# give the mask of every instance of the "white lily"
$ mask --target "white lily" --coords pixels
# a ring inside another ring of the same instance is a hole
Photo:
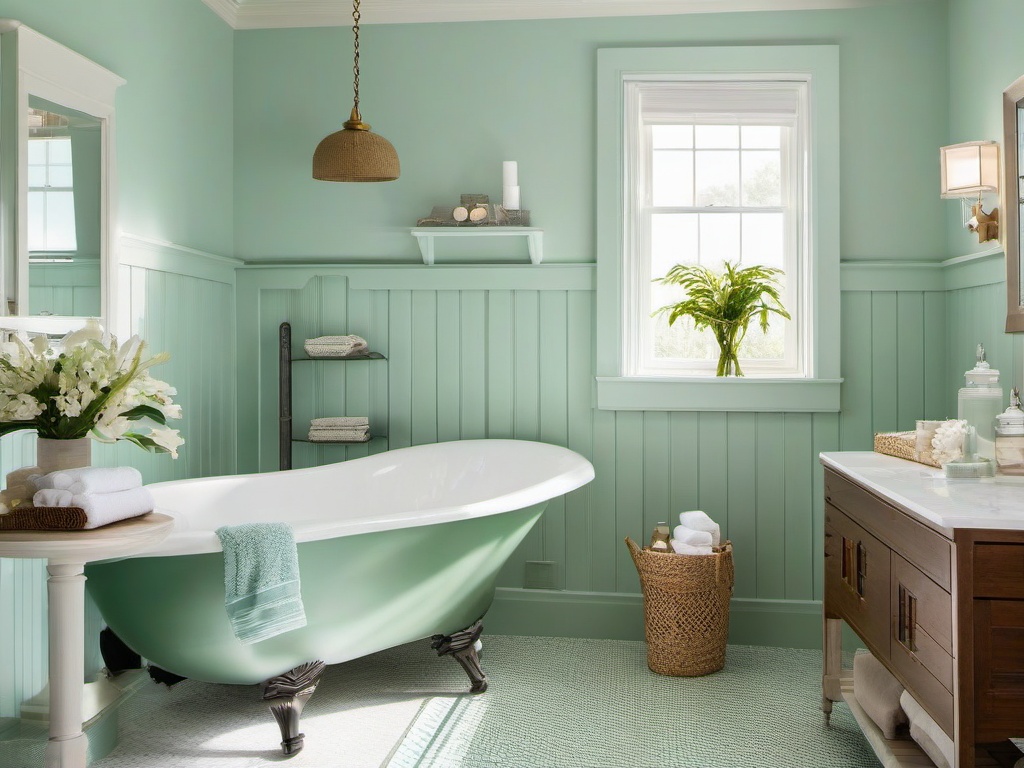
[[[179,431],[164,427],[154,427],[148,436],[162,449],[171,454],[172,458],[178,458],[177,448],[185,443],[184,439],[180,437]]]

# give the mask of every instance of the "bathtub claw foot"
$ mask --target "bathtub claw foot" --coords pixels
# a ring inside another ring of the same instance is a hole
[[[432,636],[431,648],[437,650],[439,656],[450,654],[458,661],[471,680],[470,692],[475,694],[485,692],[488,685],[487,678],[480,665],[479,658],[476,646],[483,629],[483,624],[479,620],[468,628],[452,634],[451,636],[441,635]]]
[[[299,723],[302,710],[314,691],[325,668],[324,661],[314,661],[300,666],[288,672],[270,679],[264,685],[263,699],[268,702],[271,712],[279,725],[282,737],[281,747],[284,754],[290,756],[300,752],[304,745],[304,734],[299,731]]]

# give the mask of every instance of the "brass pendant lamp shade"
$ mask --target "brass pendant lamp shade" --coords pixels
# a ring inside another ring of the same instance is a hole
[[[363,122],[359,110],[359,0],[355,0],[353,8],[354,56],[354,102],[350,119],[344,123],[343,130],[328,135],[317,146],[313,156],[312,175],[314,179],[339,182],[375,182],[396,180],[400,174],[400,166],[396,150],[388,140],[370,131],[370,126]]]

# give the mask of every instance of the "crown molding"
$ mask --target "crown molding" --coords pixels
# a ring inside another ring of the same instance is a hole
[[[907,3],[915,0],[376,0],[361,9],[361,24],[386,24],[629,16],[766,11],[820,10],[867,7],[874,5]],[[256,29],[327,26],[343,26],[351,23],[351,8],[337,0],[202,0],[234,29]]]

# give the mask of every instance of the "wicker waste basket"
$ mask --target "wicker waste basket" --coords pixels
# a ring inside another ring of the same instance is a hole
[[[627,536],[625,540],[639,573],[644,601],[645,634],[648,648],[647,659],[649,668],[659,674],[674,676],[700,676],[720,670],[724,666],[728,633],[730,601],[734,582],[734,568],[731,542],[727,542],[713,555],[681,555],[642,549]]]

